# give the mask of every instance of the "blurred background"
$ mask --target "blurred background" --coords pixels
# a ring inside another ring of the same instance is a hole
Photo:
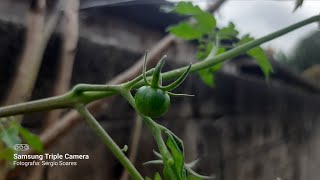
[[[191,98],[172,98],[171,107],[166,116],[155,120],[168,127],[184,141],[186,162],[200,159],[195,169],[200,174],[215,175],[218,180],[307,180],[318,180],[320,175],[320,136],[319,131],[320,123],[320,37],[319,24],[314,23],[263,45],[274,70],[269,81],[266,81],[259,67],[252,58],[244,55],[228,61],[223,65],[222,69],[215,73],[215,84],[212,88],[204,84],[198,74],[191,74],[177,91],[196,95]],[[62,7],[57,0],[0,0],[0,98],[1,106],[63,94],[76,84],[81,83],[103,84],[108,83],[121,83],[133,78],[134,70],[128,69],[140,61],[146,50],[150,50],[150,68],[165,54],[169,55],[164,71],[180,67],[196,61],[197,43],[184,41],[167,34],[166,28],[188,18],[165,12],[162,8],[172,6],[179,1],[151,0],[94,0],[66,1]],[[24,168],[3,168],[2,179],[54,180],[75,179],[83,180],[118,179],[124,180],[128,179],[121,165],[75,112],[67,110],[34,113],[23,116],[22,125],[40,136],[45,148],[45,152],[51,153],[90,154],[90,160],[79,160],[77,166],[36,166]],[[305,1],[302,7],[293,12],[295,1],[266,0],[195,0],[191,1],[214,14],[219,28],[232,21],[241,34],[249,33],[257,38],[319,13],[320,1],[314,0]],[[156,158],[152,152],[156,145],[147,127],[136,123],[137,116],[126,101],[120,97],[113,97],[91,105],[90,110],[120,147],[129,146],[128,155],[143,176],[152,176],[157,171],[161,171],[161,166],[151,165],[145,166],[141,164]],[[61,7],[65,12],[60,13]]]

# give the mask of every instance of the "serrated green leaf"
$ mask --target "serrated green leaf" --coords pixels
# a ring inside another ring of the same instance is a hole
[[[193,17],[196,21],[196,22],[191,25],[189,23],[185,22],[180,23],[177,25],[171,26],[166,30],[173,34],[180,38],[187,40],[199,39],[200,37],[213,31],[216,26],[216,21],[214,17],[211,14],[201,10],[198,6],[194,6],[191,2],[179,2],[173,10],[173,12],[175,12],[181,15],[189,15]]]
[[[271,63],[269,61],[267,56],[264,51],[261,47],[256,47],[252,49],[248,51],[247,50],[247,54],[252,57],[256,60],[263,73],[267,80],[268,78],[269,80],[270,74],[273,71]],[[245,35],[240,41],[238,44],[239,45],[249,42],[255,39],[253,39],[253,38],[248,35]]]
[[[195,15],[199,14],[203,12],[200,8],[199,6],[195,6],[190,2],[179,2],[173,10],[175,12],[178,14],[183,15]]]
[[[194,25],[204,34],[207,34],[213,31],[216,26],[216,21],[214,17],[209,13],[205,12],[203,12],[199,14],[194,16],[194,17],[197,21],[198,22]]]
[[[198,39],[202,37],[203,33],[196,28],[185,22],[182,22],[178,24],[173,26],[169,26],[167,29],[167,31],[168,31],[174,35],[180,38],[187,40],[191,40]]]
[[[33,149],[38,152],[40,153],[43,152],[43,145],[39,137],[31,132],[27,129],[22,127],[20,124],[16,123],[15,124],[16,128],[17,127],[20,134],[28,145]]]

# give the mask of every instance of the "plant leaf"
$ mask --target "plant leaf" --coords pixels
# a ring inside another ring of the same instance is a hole
[[[182,22],[176,25],[172,26],[171,26],[166,30],[173,34],[180,38],[187,40],[199,39],[200,38],[204,35],[209,33],[213,31],[216,26],[216,21],[214,17],[211,14],[201,10],[198,6],[194,6],[191,2],[179,2],[173,10],[173,12],[176,12],[177,14],[184,15],[188,15],[193,17],[196,21],[195,23],[190,24],[186,22]]]
[[[5,149],[0,149],[0,160],[2,159],[10,161],[14,160],[14,157],[13,159],[15,151],[13,149],[9,148],[3,148]]]
[[[195,6],[190,2],[179,2],[175,7],[173,10],[173,12],[174,12],[181,15],[194,15],[201,14],[203,12],[200,8],[199,6]]]
[[[154,177],[154,180],[162,180],[162,179],[159,173],[157,172]]]
[[[1,125],[2,127],[0,131],[0,139],[5,143],[7,147],[12,148],[13,148],[14,145],[17,144],[21,143],[21,140],[19,136],[19,131],[17,127],[13,126],[10,124],[11,125],[7,128],[5,128]]]
[[[206,69],[198,71],[198,73],[201,79],[204,83],[210,87],[214,87],[215,83],[215,78],[214,73],[221,69],[223,64],[224,63],[221,63],[217,64],[208,69]],[[216,53],[216,55],[220,54],[226,51],[225,50],[224,48],[219,48]],[[211,48],[212,50],[212,45]]]
[[[204,83],[210,87],[213,87],[215,83],[214,79],[213,75],[214,76],[208,69],[206,69],[198,71],[198,73],[201,79]]]
[[[197,23],[195,25],[203,34],[207,34],[213,31],[216,26],[216,21],[214,17],[209,13],[205,12],[201,12],[203,13],[194,16],[194,17],[197,21]]]
[[[199,42],[198,51],[196,55],[197,59],[201,61],[202,60],[203,60],[208,56],[211,51],[213,47],[213,43],[211,42],[206,43],[204,42]]]
[[[174,161],[173,168],[180,179],[184,178],[183,177],[184,163],[184,156],[183,147],[180,143],[182,142],[177,142],[174,136],[173,136],[169,133],[167,133],[168,135],[167,143],[166,143],[169,148],[171,152],[172,157]]]
[[[22,127],[20,124],[16,123],[15,122],[15,126],[18,127],[19,132],[20,134],[28,145],[36,151],[40,153],[43,152],[43,145],[39,137],[31,132],[27,129]]]
[[[229,23],[229,25],[228,26],[221,29],[217,32],[217,36],[222,40],[230,40],[236,37],[238,37],[236,36],[240,33],[235,29],[235,25],[233,23]]]
[[[178,37],[187,40],[192,40],[201,38],[203,34],[201,31],[196,28],[185,22],[182,22],[176,25],[170,26],[166,30]]]
[[[267,56],[264,51],[261,47],[256,47],[252,49],[248,51],[247,50],[247,54],[255,59],[260,67],[266,78],[268,80],[270,76],[270,74],[273,70],[271,65],[269,61]],[[238,45],[242,45],[243,44],[251,41],[254,40],[253,38],[248,35],[245,35],[240,41],[238,44]]]

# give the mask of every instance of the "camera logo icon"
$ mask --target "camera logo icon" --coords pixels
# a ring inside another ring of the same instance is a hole
[[[27,144],[15,144],[13,147],[14,150],[17,151],[25,151],[29,150],[29,145]]]

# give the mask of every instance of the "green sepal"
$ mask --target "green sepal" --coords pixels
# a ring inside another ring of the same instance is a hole
[[[189,73],[191,68],[192,64],[189,64],[189,65],[186,71],[175,81],[167,86],[161,87],[162,90],[166,91],[170,91],[176,88],[185,80]]]
[[[143,78],[146,84],[150,86],[151,86],[151,83],[148,81],[147,76],[146,70],[147,68],[147,61],[148,49],[145,53],[144,59],[143,70],[142,69]]]
[[[152,77],[151,86],[152,87],[158,88],[162,83],[161,71],[163,66],[164,66],[166,55],[164,55],[158,63],[155,68],[155,70]]]

